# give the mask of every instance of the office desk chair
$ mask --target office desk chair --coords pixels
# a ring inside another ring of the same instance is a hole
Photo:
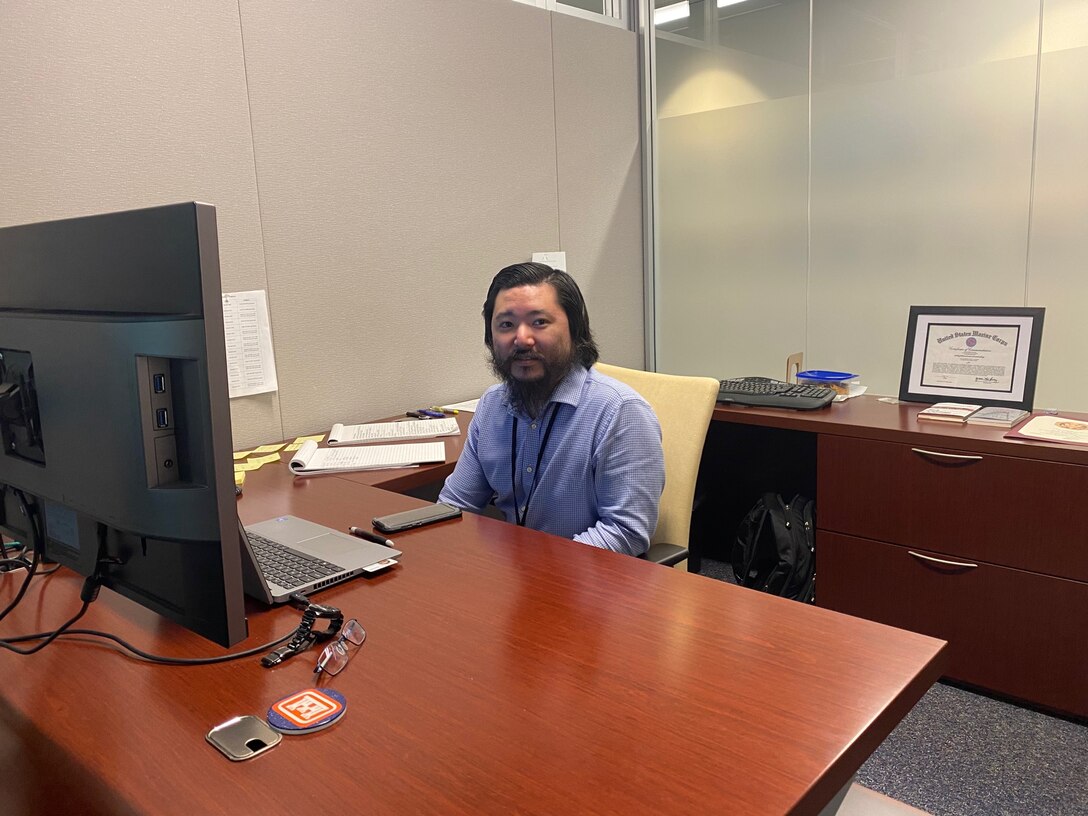
[[[686,561],[695,488],[703,445],[720,386],[718,380],[707,377],[677,376],[630,369],[599,363],[595,366],[601,373],[614,378],[630,386],[647,401],[655,413],[661,426],[666,475],[665,486],[660,505],[658,523],[645,559],[672,567]]]

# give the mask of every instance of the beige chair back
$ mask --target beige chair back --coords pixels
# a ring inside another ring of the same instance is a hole
[[[719,390],[719,382],[713,378],[660,374],[598,363],[596,367],[600,372],[627,384],[645,399],[656,414],[661,427],[666,474],[665,488],[661,499],[658,524],[650,544],[665,542],[687,548],[695,488],[704,441]]]

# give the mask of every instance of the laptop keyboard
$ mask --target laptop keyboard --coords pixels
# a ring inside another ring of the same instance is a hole
[[[246,531],[257,563],[266,580],[286,589],[298,587],[343,571],[341,567],[318,558],[300,553],[252,532]]]

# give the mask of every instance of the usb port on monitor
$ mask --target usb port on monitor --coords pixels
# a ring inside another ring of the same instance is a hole
[[[166,429],[169,425],[168,410],[165,408],[156,409],[155,417],[156,427],[160,429]]]
[[[157,394],[165,393],[166,385],[165,374],[161,373],[157,373],[152,376],[153,392]]]

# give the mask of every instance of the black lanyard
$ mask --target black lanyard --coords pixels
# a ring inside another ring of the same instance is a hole
[[[513,423],[511,447],[511,477],[516,521],[519,527],[525,525],[529,505],[539,478],[540,465],[560,406],[555,402],[552,415],[548,422],[537,457],[533,477],[533,481],[523,507],[519,509],[517,501],[517,481],[518,477],[517,458],[517,438],[518,420],[517,416],[513,416]]]

